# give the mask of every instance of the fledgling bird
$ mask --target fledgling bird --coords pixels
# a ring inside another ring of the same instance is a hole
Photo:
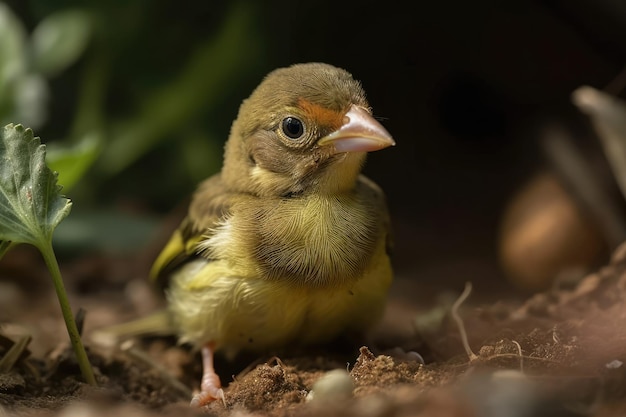
[[[241,106],[226,143],[222,170],[199,185],[192,199],[186,217],[156,260],[152,270],[153,279],[167,281],[168,318],[183,342],[191,343],[200,349],[203,360],[203,375],[199,393],[192,398],[192,405],[199,406],[224,397],[219,378],[213,367],[213,357],[216,350],[231,356],[241,351],[262,351],[283,346],[319,344],[330,341],[343,333],[367,329],[381,317],[392,278],[392,269],[388,253],[390,242],[390,221],[384,195],[379,187],[360,173],[367,153],[394,145],[392,137],[373,116],[361,84],[346,71],[324,63],[305,63],[271,71]]]

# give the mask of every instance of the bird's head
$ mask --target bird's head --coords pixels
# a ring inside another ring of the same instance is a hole
[[[248,99],[242,103],[226,146],[223,174],[223,179],[239,191],[266,196],[289,196],[312,192],[332,194],[352,189],[359,174],[367,152],[382,149],[395,144],[391,136],[379,122],[374,119],[360,83],[344,70],[323,63],[306,63],[279,69],[269,73]]]

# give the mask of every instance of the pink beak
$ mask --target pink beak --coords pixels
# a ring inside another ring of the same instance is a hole
[[[377,121],[372,116],[369,112],[358,106],[352,105],[350,109],[344,116],[345,123],[337,130],[322,138],[317,142],[319,146],[334,146],[335,153],[352,152],[369,152],[383,149],[396,144],[388,131]]]

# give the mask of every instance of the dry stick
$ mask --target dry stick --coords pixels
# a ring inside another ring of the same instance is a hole
[[[601,90],[586,86],[579,87],[572,94],[572,102],[578,109],[590,119],[601,145],[613,175],[624,197],[626,197],[626,154],[624,112],[626,105],[616,97],[626,88],[626,66]],[[626,225],[623,219],[622,210],[604,194],[599,191],[600,187],[592,182],[591,167],[585,166],[583,155],[577,155],[574,148],[571,144],[563,144],[561,138],[554,143],[549,143],[551,155],[567,176],[576,182],[580,196],[601,226],[609,241],[609,245],[613,248],[622,243],[626,235]]]
[[[544,149],[556,168],[574,187],[574,194],[592,215],[602,230],[609,247],[613,249],[623,242],[626,237],[626,226],[621,207],[602,190],[602,185],[586,157],[573,143],[567,132],[562,128],[554,125],[545,132]],[[624,137],[617,138],[613,129],[607,128],[608,111],[615,113],[615,108],[622,103],[616,97],[626,86],[626,66],[600,91],[588,86],[581,86],[572,93],[573,104],[591,120],[614,177],[623,195],[626,196],[626,168],[624,168]],[[611,114],[614,126],[623,116]],[[597,120],[602,117],[602,121]]]
[[[572,100],[579,110],[589,117],[594,127],[611,169],[621,191],[626,197],[626,168],[624,164],[626,157],[626,147],[624,135],[626,124],[624,117],[626,113],[626,104],[620,99],[589,86],[581,86],[572,93]]]
[[[561,128],[556,126],[547,129],[545,133],[544,148],[547,154],[560,174],[565,176],[570,184],[576,184],[576,196],[586,209],[591,213],[601,229],[609,247],[614,248],[624,241],[626,234],[626,223],[624,222],[622,208],[605,193],[592,167],[585,157],[576,147],[570,139],[567,132]]]
[[[483,356],[481,359],[482,363],[490,363],[488,362],[494,359],[511,358],[515,358],[519,359],[522,358],[527,361],[536,362],[540,362],[554,364],[560,364],[560,362],[555,360],[546,358],[524,355],[520,356],[519,352],[517,353],[501,353],[495,354],[488,356]],[[466,367],[467,364],[461,364],[459,365],[451,365],[452,368]]]
[[[513,340],[512,343],[514,343],[517,347],[519,356],[520,364],[519,363],[520,368],[520,372],[523,373],[524,371],[524,366],[522,350],[520,345],[517,341]]]
[[[472,287],[471,282],[466,282],[464,290],[457,300],[456,300],[451,309],[451,314],[458,327],[463,345],[470,362],[478,359],[478,356],[472,351],[468,341],[467,335],[464,324],[458,312],[458,309],[471,293]],[[520,364],[520,372],[524,371],[524,356],[520,345],[516,340],[511,341],[516,345],[518,351],[518,355],[512,354],[498,354],[485,359],[489,360],[490,358],[511,356],[519,358]],[[529,359],[550,362],[554,362],[548,359],[531,357],[525,357]]]
[[[522,358],[528,361],[542,362],[547,363],[556,364],[560,364],[560,362],[552,359],[532,356],[524,355],[520,355],[519,350],[518,353],[500,353],[492,355],[487,357],[483,357],[483,361],[486,362],[490,361],[491,359],[508,358]],[[513,343],[517,343],[514,340]]]
[[[460,306],[467,298],[470,295],[472,288],[471,282],[466,282],[464,290],[457,300],[456,300],[451,309],[451,314],[456,323],[458,327],[462,342],[465,350],[469,358],[470,362],[478,359],[478,355],[474,354],[469,345],[469,344],[463,321],[458,313],[458,310]]]
[[[22,355],[28,345],[32,339],[30,335],[26,335],[19,338],[18,341],[13,344],[2,358],[0,361],[0,373],[8,373],[14,366],[18,361]]]

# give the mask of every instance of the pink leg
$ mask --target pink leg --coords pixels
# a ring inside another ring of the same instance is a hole
[[[217,399],[221,399],[225,406],[224,393],[222,389],[220,380],[214,369],[213,361],[214,351],[214,343],[207,343],[201,349],[203,368],[203,374],[201,384],[201,391],[193,396],[191,403],[191,407],[201,407]]]

